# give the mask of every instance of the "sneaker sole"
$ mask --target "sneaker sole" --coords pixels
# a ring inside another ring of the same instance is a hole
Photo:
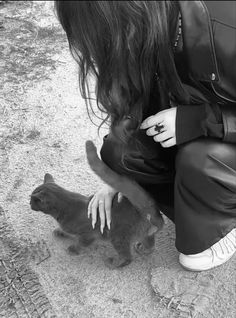
[[[212,266],[208,267],[210,266],[201,269],[197,268],[190,268],[184,265],[179,262],[181,266],[185,269],[189,271],[195,272],[199,272],[209,270],[217,267],[222,265],[232,258],[234,256],[235,252],[234,253],[222,262],[219,264]]]

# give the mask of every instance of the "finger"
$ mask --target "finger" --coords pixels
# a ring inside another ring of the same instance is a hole
[[[89,218],[90,218],[92,211],[92,207],[94,200],[94,195],[91,200],[89,202],[87,211],[88,217]]]
[[[112,200],[107,199],[106,201],[105,199],[105,209],[106,221],[108,229],[110,230],[111,218],[111,214]]]
[[[171,139],[169,138],[173,138],[173,134],[171,132],[167,131],[160,133],[155,135],[153,138],[156,142],[166,142],[164,141]]]
[[[94,228],[97,221],[97,211],[98,205],[97,200],[94,200],[93,204],[91,206],[92,224],[93,229]]]
[[[153,116],[151,116],[145,119],[142,123],[140,127],[140,129],[146,129],[157,124],[161,124],[164,119],[163,116],[164,115],[160,113],[159,115],[159,113]]]
[[[98,209],[99,207],[100,223],[100,230],[102,234],[105,226],[105,212],[104,201],[102,200],[103,201],[99,201],[99,205]]]
[[[161,133],[165,131],[165,130],[164,126],[160,127],[161,129],[161,131],[159,132],[157,131],[156,126],[157,125],[161,126],[163,124],[159,123],[146,130],[146,134],[149,136],[154,136]]]
[[[171,138],[165,141],[160,143],[162,147],[166,148],[171,147],[175,145],[176,145],[176,138],[174,137],[172,138]]]

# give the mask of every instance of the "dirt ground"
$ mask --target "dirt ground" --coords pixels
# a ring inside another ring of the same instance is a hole
[[[229,318],[236,317],[236,288],[235,257],[222,267],[202,273],[193,273],[183,270],[178,263],[178,253],[174,246],[174,225],[166,221],[165,227],[157,236],[156,250],[152,255],[145,258],[137,257],[131,265],[119,271],[111,271],[104,266],[103,259],[104,254],[113,253],[111,247],[100,243],[95,244],[86,251],[77,256],[69,256],[65,250],[69,243],[57,239],[51,234],[57,223],[51,218],[31,210],[29,204],[29,196],[33,189],[41,183],[46,172],[53,174],[57,183],[71,190],[87,195],[91,194],[101,185],[101,181],[90,171],[85,158],[84,144],[87,139],[92,139],[99,147],[102,142],[102,136],[107,132],[107,128],[102,129],[100,138],[95,127],[89,120],[84,101],[80,95],[78,87],[77,67],[69,52],[66,38],[54,14],[52,1],[10,1],[0,3],[0,68],[1,72],[0,87],[0,205],[3,211],[6,224],[12,228],[15,236],[21,246],[27,247],[35,256],[25,260],[37,277],[56,317],[71,318],[163,318],[186,317]],[[0,281],[0,317],[8,318],[1,308],[1,278]],[[36,317],[29,314],[17,317]],[[39,313],[37,317],[47,317]],[[4,250],[0,259],[3,260]]]

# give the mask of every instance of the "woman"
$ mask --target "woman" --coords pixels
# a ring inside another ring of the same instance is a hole
[[[164,213],[176,224],[176,247],[180,253],[179,258],[180,264],[190,270],[198,271],[205,270],[221,265],[230,259],[236,250],[236,47],[235,2],[201,1],[56,1],[56,8],[59,19],[67,35],[71,51],[80,68],[79,74],[81,91],[85,98],[89,99],[89,88],[87,81],[90,72],[95,76],[97,104],[107,115],[110,125],[110,133],[105,137],[101,153],[102,158],[113,170],[131,177],[141,184],[156,200]],[[89,206],[88,214],[92,216],[93,227],[97,219],[97,210],[101,221],[101,232],[106,223],[110,226],[110,210],[116,190],[104,185],[95,195]]]

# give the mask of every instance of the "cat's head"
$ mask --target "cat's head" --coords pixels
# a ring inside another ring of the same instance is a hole
[[[41,211],[47,214],[51,214],[52,208],[54,211],[55,207],[55,204],[60,194],[61,188],[55,183],[53,178],[50,174],[46,173],[44,177],[44,183],[35,189],[32,193],[30,197],[30,205],[32,210],[37,211]]]

